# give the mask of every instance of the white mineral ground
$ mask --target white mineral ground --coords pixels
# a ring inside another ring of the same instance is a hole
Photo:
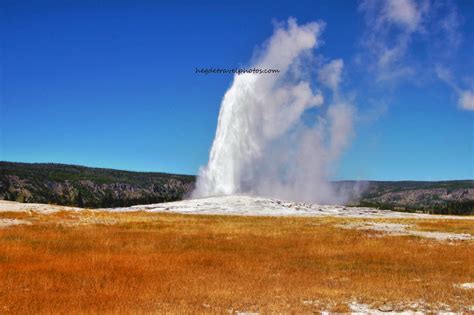
[[[365,207],[351,207],[339,205],[322,205],[310,203],[288,201],[276,199],[238,195],[210,197],[164,203],[145,205],[141,205],[119,208],[99,209],[109,211],[136,211],[159,212],[167,212],[187,214],[226,215],[259,216],[298,216],[315,217],[324,216],[357,218],[397,218],[420,219],[474,219],[472,216],[460,216],[434,215],[418,213],[399,212]]]
[[[434,215],[418,213],[399,212],[365,207],[350,207],[339,205],[323,205],[308,203],[239,195],[232,195],[228,196],[221,196],[192,199],[173,202],[115,208],[87,209],[93,211],[129,212],[135,211],[180,213],[185,214],[224,215],[259,216],[298,216],[315,217],[324,216],[358,218],[396,218],[419,219],[456,219],[473,220],[474,216],[462,216]],[[62,211],[80,211],[85,209],[80,208],[54,205],[29,203],[22,203],[0,200],[0,212],[28,212],[32,211],[38,213],[47,214]]]
[[[130,212],[139,211],[159,213],[170,213],[212,215],[264,216],[280,217],[284,216],[301,217],[330,217],[372,219],[423,219],[436,220],[441,219],[456,220],[460,219],[467,220],[474,220],[473,216],[454,216],[399,212],[363,207],[350,207],[339,205],[323,205],[299,202],[295,202],[273,199],[240,195],[231,195],[193,199],[173,202],[116,208],[88,209],[90,211],[119,212]],[[435,231],[419,231],[412,228],[413,224],[407,224],[380,222],[373,222],[365,220],[360,222],[353,222],[337,225],[338,228],[343,228],[378,231],[390,235],[411,235],[443,241],[461,241],[474,239],[473,235]],[[60,211],[82,211],[86,209],[53,205],[0,201],[0,212],[26,212],[44,214],[49,214]],[[0,227],[30,223],[26,220],[3,219],[0,222]]]

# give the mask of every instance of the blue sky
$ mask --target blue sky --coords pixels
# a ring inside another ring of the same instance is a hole
[[[207,1],[197,4],[192,1],[2,1],[0,25],[2,42],[1,59],[0,160],[29,162],[53,162],[132,170],[195,174],[200,166],[206,163],[216,128],[218,112],[223,95],[232,82],[232,75],[204,75],[195,73],[195,67],[215,67],[226,68],[245,67],[260,44],[272,35],[274,24],[294,17],[301,23],[323,20],[326,24],[318,54],[327,58],[344,59],[343,87],[357,106],[356,131],[350,146],[344,154],[334,177],[340,179],[425,180],[474,178],[474,113],[470,96],[474,88],[474,1],[445,2],[405,0],[401,3],[416,11],[406,11],[407,7],[391,8],[386,2],[318,1],[243,1]]]

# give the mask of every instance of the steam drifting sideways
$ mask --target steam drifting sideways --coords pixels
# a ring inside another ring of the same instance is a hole
[[[251,64],[252,67],[279,69],[280,74],[247,74],[235,75],[232,85],[225,94],[221,105],[216,133],[207,166],[201,168],[193,197],[239,194],[245,194],[321,203],[344,203],[344,198],[333,190],[328,180],[336,162],[349,142],[353,131],[354,107],[341,96],[339,90],[343,68],[343,61],[338,59],[323,63],[323,56],[316,56],[315,51],[320,42],[319,38],[325,23],[314,22],[298,26],[296,19],[290,18],[285,25],[278,26],[263,46],[259,54]],[[327,91],[330,105],[325,105],[322,91]],[[320,89],[313,87],[318,82]]]

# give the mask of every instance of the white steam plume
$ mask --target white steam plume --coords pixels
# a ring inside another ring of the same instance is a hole
[[[247,74],[235,75],[233,83],[226,93],[222,102],[218,120],[218,126],[207,166],[201,168],[193,197],[246,193],[288,199],[319,202],[325,203],[342,201],[336,194],[327,180],[333,162],[337,160],[348,143],[352,130],[353,107],[342,99],[337,92],[343,66],[342,60],[335,60],[322,67],[319,72],[318,77],[322,84],[333,92],[332,103],[328,108],[319,108],[323,103],[322,92],[311,87],[311,69],[309,62],[313,60],[313,51],[318,45],[323,24],[314,22],[299,26],[295,19],[290,18],[286,27],[278,27],[266,44],[260,55],[251,67],[279,69],[279,74]]]

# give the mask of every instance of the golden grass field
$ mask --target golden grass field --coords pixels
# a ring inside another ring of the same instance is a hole
[[[445,242],[411,236],[382,236],[381,232],[341,229],[339,224],[363,219],[213,216],[144,213],[113,213],[85,211],[81,212],[60,212],[47,215],[11,212],[0,213],[0,218],[14,218],[32,221],[32,225],[11,226],[0,229],[0,314],[50,314],[83,313],[92,314],[204,313],[231,314],[240,311],[267,313],[317,313],[321,311],[349,312],[348,303],[355,301],[377,308],[389,302],[395,310],[450,310],[468,312],[474,303],[474,290],[459,288],[458,284],[474,282],[474,245],[472,241]],[[419,230],[456,232],[474,234],[474,220],[438,220],[386,219],[387,222],[415,222]]]

